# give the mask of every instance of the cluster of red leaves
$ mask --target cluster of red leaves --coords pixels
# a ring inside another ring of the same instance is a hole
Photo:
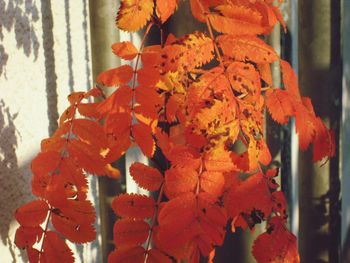
[[[109,255],[109,262],[145,262],[150,263],[179,261],[198,262],[201,256],[213,256],[216,247],[223,244],[227,223],[231,222],[232,232],[238,227],[246,229],[267,220],[267,230],[254,242],[253,253],[258,262],[299,262],[295,236],[286,229],[286,201],[274,179],[278,171],[270,168],[271,156],[264,138],[264,113],[266,108],[277,123],[285,124],[294,116],[301,149],[305,150],[313,143],[314,161],[334,156],[333,135],[315,114],[310,99],[300,95],[296,76],[288,63],[280,59],[276,52],[257,36],[269,34],[278,21],[285,27],[280,11],[270,0],[189,0],[193,16],[207,25],[208,33],[196,32],[177,38],[171,34],[162,45],[145,46],[146,38],[152,26],[160,26],[177,10],[178,0],[128,0],[121,3],[116,22],[120,29],[133,32],[148,24],[140,49],[129,42],[115,43],[112,47],[113,53],[124,60],[136,60],[135,68],[125,65],[105,71],[97,77],[98,85],[118,88],[102,103],[81,103],[84,98],[103,95],[97,87],[86,93],[74,93],[69,98],[71,105],[61,117],[60,127],[54,135],[42,143],[42,151],[33,161],[33,193],[41,198],[18,209],[15,217],[21,225],[16,234],[16,245],[26,249],[31,262],[73,262],[72,254],[61,237],[77,243],[93,240],[95,233],[92,225],[95,216],[90,202],[86,200],[87,187],[84,172],[119,177],[119,172],[108,165],[123,155],[131,145],[137,144],[146,156],[153,157],[157,149],[169,163],[168,169],[163,171],[135,162],[130,168],[130,173],[139,186],[153,192],[157,198],[133,194],[122,194],[114,199],[112,207],[120,218],[114,225],[114,241],[117,248]],[[284,89],[273,87],[270,65],[274,62],[280,62]],[[237,144],[243,145],[243,150],[237,153]],[[87,118],[76,118],[77,113]],[[55,230],[49,230],[49,221]]]
[[[95,211],[91,202],[87,200],[88,184],[85,174],[86,172],[98,175],[107,175],[113,178],[119,178],[119,171],[110,165],[113,160],[113,147],[103,129],[97,121],[102,116],[97,110],[99,103],[83,102],[91,97],[97,97],[103,94],[96,88],[86,93],[82,92],[73,93],[68,97],[70,105],[60,118],[59,127],[51,137],[42,141],[41,146],[41,151],[32,162],[31,167],[33,173],[32,184],[32,191],[39,199],[26,204],[16,210],[15,217],[20,224],[15,237],[15,242],[18,247],[26,250],[30,262],[74,262],[73,254],[63,238],[75,243],[83,243],[95,240],[96,231],[93,225],[95,221]],[[48,228],[51,223],[52,228]]]

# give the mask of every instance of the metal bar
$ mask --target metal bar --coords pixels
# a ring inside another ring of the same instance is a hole
[[[335,131],[337,147],[339,150],[339,123],[341,116],[341,84],[342,64],[340,50],[340,0],[299,0],[299,16],[299,80],[303,95],[311,97],[313,101],[316,113]],[[299,196],[300,216],[299,245],[302,262],[339,262],[340,228],[340,218],[339,213],[340,199],[339,154],[322,168],[319,163],[313,165],[310,151],[300,154]]]
[[[91,38],[92,66],[93,72],[93,79],[96,80],[97,75],[104,70],[120,65],[120,60],[111,53],[111,45],[119,40],[119,33],[114,22],[118,6],[118,2],[114,0],[91,0],[89,3],[90,18]],[[109,252],[114,249],[113,238],[113,225],[115,218],[114,214],[111,209],[108,201],[113,196],[121,192],[121,186],[119,182],[105,177],[98,177],[99,188],[98,195],[100,200],[99,207],[99,220],[101,231],[102,257],[102,262],[107,262]],[[121,174],[125,174],[125,162],[122,158],[115,166],[121,170]]]

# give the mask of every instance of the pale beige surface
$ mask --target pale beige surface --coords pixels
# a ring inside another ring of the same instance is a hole
[[[13,243],[16,223],[13,219],[13,213],[18,206],[33,198],[30,193],[30,161],[37,154],[41,140],[49,135],[57,125],[56,121],[59,113],[67,106],[66,97],[71,90],[85,90],[91,85],[90,40],[89,31],[88,0],[53,0],[49,1],[29,0],[0,0],[0,194],[0,262],[25,262],[25,258]],[[79,246],[76,252],[77,262],[100,262],[98,255],[98,243]],[[96,193],[96,182],[92,181],[92,187]]]

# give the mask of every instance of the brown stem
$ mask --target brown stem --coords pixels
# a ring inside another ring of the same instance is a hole
[[[146,263],[148,255],[148,253],[151,243],[153,232],[156,225],[157,220],[157,216],[160,204],[161,201],[163,197],[164,187],[164,183],[163,183],[160,188],[159,193],[157,200],[156,207],[152,220],[151,226],[145,248],[145,256],[144,263]]]

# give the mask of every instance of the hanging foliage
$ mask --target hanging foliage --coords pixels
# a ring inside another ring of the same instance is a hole
[[[285,198],[274,179],[279,172],[271,166],[272,158],[264,137],[265,111],[278,123],[285,126],[294,117],[301,150],[305,150],[313,144],[314,161],[319,161],[334,156],[334,137],[315,113],[310,99],[300,95],[296,76],[290,65],[279,57],[274,49],[261,40],[260,36],[269,34],[278,21],[285,27],[280,11],[271,0],[189,0],[193,16],[207,25],[207,30],[178,37],[171,35],[161,45],[145,46],[151,27],[161,27],[178,8],[179,0],[122,0],[117,17],[117,26],[122,30],[133,32],[147,26],[139,49],[130,42],[114,43],[111,48],[114,54],[124,60],[136,60],[135,67],[125,65],[102,72],[97,78],[98,85],[87,92],[74,92],[68,98],[70,105],[60,118],[59,127],[53,136],[42,141],[41,151],[32,162],[32,190],[38,199],[22,206],[16,211],[15,216],[20,225],[16,233],[16,244],[27,251],[30,262],[73,262],[74,258],[64,239],[78,244],[95,240],[95,214],[93,206],[87,199],[88,188],[86,173],[118,179],[122,175],[109,164],[121,158],[131,145],[137,145],[146,157],[162,156],[170,164],[165,171],[138,163],[131,164],[130,173],[140,187],[154,192],[153,197],[134,194],[122,194],[113,199],[112,208],[120,218],[115,224],[113,232],[116,248],[109,256],[108,262],[189,262],[198,263],[201,256],[212,258],[215,248],[223,244],[227,222],[232,222],[232,230],[252,228],[258,223],[267,221],[267,230],[256,239],[252,252],[258,262],[300,262],[295,237],[286,227],[287,210]],[[270,64],[279,61],[284,87],[273,87]],[[107,99],[102,91],[101,86],[117,88]],[[236,144],[244,145],[244,151],[236,152]],[[96,103],[88,102],[91,97],[104,99]]]

